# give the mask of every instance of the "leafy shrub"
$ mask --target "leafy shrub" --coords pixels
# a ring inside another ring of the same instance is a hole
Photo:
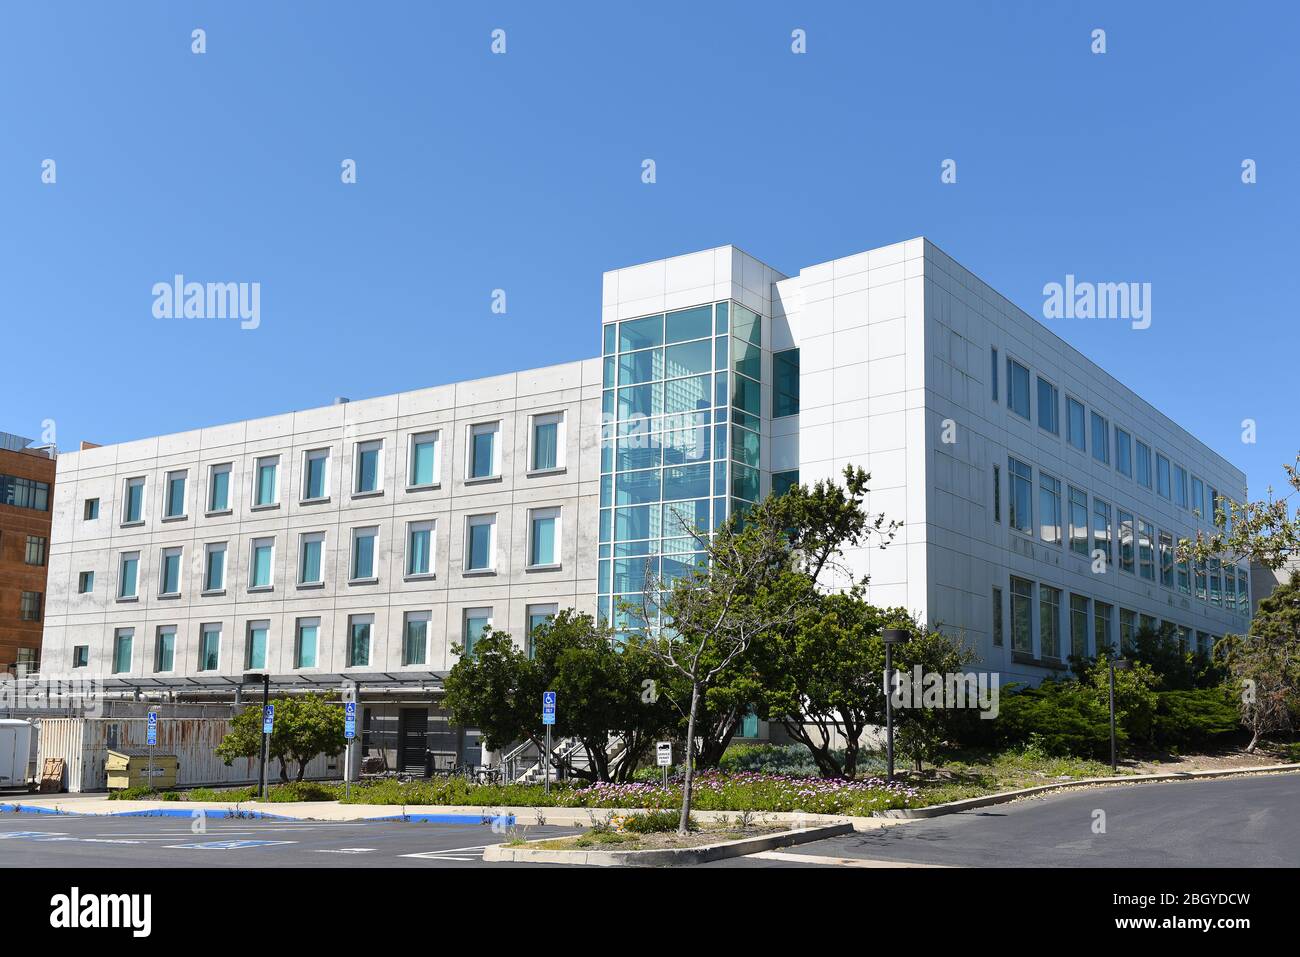
[[[779,745],[732,745],[724,753],[719,764],[719,770],[732,773],[742,772],[802,776],[819,775],[819,770],[807,748],[801,744]],[[859,752],[858,761],[859,774],[884,776],[885,762],[882,756]],[[839,761],[843,761],[844,751],[839,750],[830,752]],[[659,777],[658,769],[651,769],[656,772],[647,779],[656,781]]]
[[[1180,749],[1211,744],[1216,739],[1241,730],[1238,707],[1224,687],[1189,690],[1174,690],[1158,692],[1154,721],[1155,743],[1161,747]]]
[[[1098,697],[1093,688],[1076,681],[1058,681],[1046,680],[1037,688],[1029,688],[1001,696],[999,716],[994,722],[1001,745],[1020,748],[1032,742],[1035,749],[1047,756],[1077,756],[1101,759],[1109,756],[1110,739],[1109,708]],[[1121,743],[1127,740],[1127,733],[1121,725],[1117,730],[1117,737]]]
[[[617,823],[621,830],[637,834],[663,833],[677,831],[681,813],[673,810],[662,810],[630,815],[617,819]],[[698,830],[698,824],[692,815],[688,819],[688,830]]]
[[[325,801],[334,801],[340,797],[338,785],[330,785],[318,782],[304,781],[296,781],[275,786],[268,790],[268,801],[274,803]]]
[[[199,802],[234,802],[239,803],[258,799],[259,793],[258,788],[253,786],[239,788],[223,789],[204,787],[191,789],[187,795],[187,800]]]
[[[147,785],[139,785],[110,792],[109,800],[163,800],[168,801],[180,799],[180,795],[173,791],[160,792]]]

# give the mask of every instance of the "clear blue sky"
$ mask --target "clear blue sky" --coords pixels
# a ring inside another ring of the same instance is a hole
[[[1055,330],[1242,468],[1258,495],[1300,447],[1295,408],[1298,196],[1296,5],[1129,3],[697,3],[9,3],[0,8],[0,281],[5,350],[23,358],[0,363],[0,429],[35,436],[53,418],[62,448],[141,437],[596,355],[602,270],[732,242],[783,271],[924,234],[1034,315],[1041,312],[1043,284],[1064,278],[1153,283],[1153,326],[1141,333],[1120,322],[1057,320]],[[153,319],[151,286],[179,272],[194,280],[261,282],[261,328]],[[1242,159],[1258,161],[1258,185],[1240,183]],[[508,292],[507,316],[489,312],[493,288]],[[340,184],[342,159],[357,160],[358,184]],[[958,161],[957,185],[939,183],[943,159]],[[507,30],[507,54],[491,55],[489,33]],[[1108,53],[1090,53],[1090,31],[1106,29]],[[808,53],[790,53],[792,29],[807,30]],[[207,30],[207,54],[189,52],[194,27]],[[1240,441],[1242,419],[1258,421],[1257,445]],[[642,185],[640,162],[656,159],[658,183]],[[57,184],[39,182],[43,159],[57,161]]]

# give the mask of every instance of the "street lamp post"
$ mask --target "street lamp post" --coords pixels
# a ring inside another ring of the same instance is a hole
[[[265,731],[264,715],[269,704],[269,692],[270,676],[269,671],[264,673],[246,672],[244,676],[244,681],[250,683],[259,681],[263,684],[262,721],[263,732],[260,753],[259,780],[259,796],[262,801],[267,800],[267,767],[269,751],[269,736]]]
[[[1115,698],[1115,670],[1127,670],[1130,664],[1126,659],[1110,657],[1108,661],[1109,679],[1109,702],[1111,765],[1112,773],[1117,773],[1117,744]]]
[[[892,652],[893,646],[908,641],[909,633],[902,629],[886,629],[881,633],[885,649],[885,671],[884,680],[887,745],[887,781],[892,783],[894,776],[894,741],[892,696],[893,692],[893,675]]]

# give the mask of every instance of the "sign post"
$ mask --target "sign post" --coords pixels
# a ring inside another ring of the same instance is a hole
[[[269,675],[268,682],[264,687],[264,696],[261,759],[260,778],[260,797],[264,802],[268,796],[267,767],[269,752],[269,742],[273,729],[275,707],[267,701],[269,697]]]
[[[150,710],[147,715],[147,742],[149,754],[148,757],[148,770],[149,786],[151,790],[153,789],[154,777],[153,762],[154,748],[157,742],[157,712]]]
[[[345,786],[345,799],[350,799],[350,788],[352,773],[352,743],[356,736],[356,701],[346,701],[345,706],[345,738],[348,742],[346,751]]]
[[[668,783],[669,768],[672,766],[672,741],[661,741],[656,743],[656,762],[658,766],[662,768],[663,784],[666,789]]]
[[[545,794],[550,794],[552,735],[552,727],[555,723],[556,713],[556,691],[544,691],[542,705],[542,719],[545,729],[545,748],[543,768],[544,772]]]

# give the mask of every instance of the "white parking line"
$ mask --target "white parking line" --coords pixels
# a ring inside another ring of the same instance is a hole
[[[375,851],[375,848],[330,848],[326,849],[315,849],[315,852],[324,853],[359,854],[367,853]]]
[[[775,851],[764,851],[745,856],[755,858],[812,865],[871,868],[926,868],[945,867],[945,865],[938,865],[902,862],[873,859],[848,858],[803,854]]]
[[[460,856],[451,855],[462,855],[466,852],[483,850],[489,845],[479,845],[474,846],[398,855],[402,857],[421,859],[447,859],[465,861],[480,859],[482,855]]]

